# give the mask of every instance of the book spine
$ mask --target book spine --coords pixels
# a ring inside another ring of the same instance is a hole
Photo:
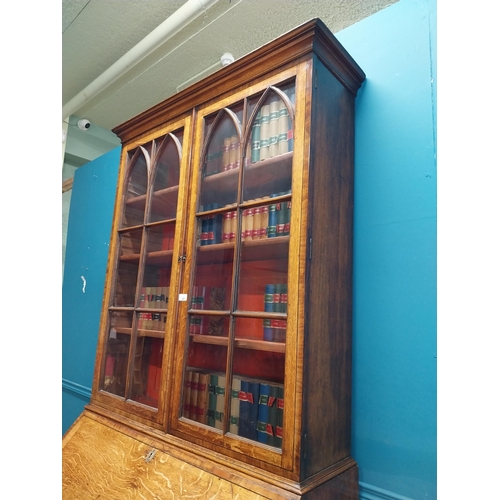
[[[266,341],[273,341],[273,331],[271,327],[271,320],[269,319],[264,319],[263,322],[263,339]]]
[[[270,425],[268,429],[268,439],[267,444],[276,448],[278,444],[276,437],[276,428],[278,421],[278,403],[277,401],[279,393],[279,387],[275,385],[270,385],[270,392],[268,400],[268,421]]]
[[[277,216],[276,209],[276,204],[271,204],[268,208],[269,212],[268,213],[268,220],[267,237],[269,238],[276,237]]]
[[[198,383],[198,390],[196,408],[196,420],[197,422],[205,424],[206,422],[208,406],[208,389],[209,375],[206,373],[200,373]]]
[[[260,130],[260,160],[264,160],[269,158],[269,139],[270,133],[269,129],[270,123],[270,105],[264,105],[261,109],[261,117],[260,121],[261,125]]]
[[[146,287],[146,291],[144,305],[145,308],[150,308],[151,306],[151,287]]]
[[[218,376],[214,374],[210,374],[210,377],[208,389],[208,400],[207,421],[207,425],[212,426],[210,427],[215,427],[216,398],[216,389],[218,381]]]
[[[269,106],[269,158],[271,158],[278,155],[279,147],[278,149],[279,135],[279,100],[277,96],[274,96]]]
[[[257,433],[257,427],[259,404],[259,396],[260,384],[257,382],[250,381],[249,386],[249,391],[252,396],[251,398],[252,402],[250,407],[249,418],[249,424],[248,428],[249,434],[249,438],[256,441],[258,436]]]
[[[274,319],[272,320],[271,321],[271,326],[272,334],[271,332],[272,341],[274,342],[278,342],[279,336],[279,331],[280,325],[279,321],[280,320]]]
[[[250,411],[250,407],[252,402],[248,400],[249,386],[249,382],[245,380],[241,380],[241,389],[239,393],[240,408],[239,411],[239,422],[238,435],[245,437],[249,437],[250,431],[249,432]]]
[[[233,140],[234,138],[235,150],[235,159],[233,169],[239,169],[240,167],[241,148],[241,144],[238,136],[233,136],[231,139],[233,144]]]
[[[260,233],[262,226],[262,207],[254,207],[253,210],[253,215],[252,236],[252,240],[260,239]]]
[[[282,100],[280,100],[280,108],[278,114],[278,154],[283,154],[288,152],[288,139],[289,121],[289,117],[288,110]]]
[[[276,232],[277,236],[282,236],[284,235],[286,219],[286,202],[283,202],[276,204],[277,221],[276,228]]]
[[[155,301],[154,308],[158,310],[162,309],[162,296],[161,291],[162,293],[162,287],[156,287],[155,292]],[[159,329],[160,323],[159,313],[156,319],[158,323],[156,324],[155,322],[156,328],[157,329]]]
[[[264,311],[267,312],[274,312],[274,298],[275,288],[274,284],[266,284],[265,286],[264,303]]]
[[[241,223],[241,241],[245,241],[247,233],[247,225],[248,213],[248,209],[244,209],[242,212]]]
[[[260,239],[262,239],[267,238],[268,224],[269,207],[267,205],[262,207],[261,208],[261,218],[260,235]]]
[[[231,214],[231,226],[229,240],[231,242],[235,242],[236,238],[237,222],[237,211],[232,211]]]
[[[288,291],[287,284],[283,284],[280,296],[280,312],[285,313],[287,313],[287,296],[288,298],[287,291]]]
[[[260,128],[261,126],[260,117],[261,113],[259,111],[255,119],[252,127],[251,138],[251,162],[254,163],[260,161],[260,140],[261,132]]]
[[[251,208],[246,210],[247,214],[245,232],[245,241],[252,240],[253,238],[254,230],[253,225],[254,227],[254,210],[255,209]]]
[[[257,441],[264,444],[267,444],[268,440],[269,411],[268,402],[270,391],[270,385],[261,383],[259,385],[259,403],[258,408],[257,431]]]
[[[212,216],[208,216],[207,220],[208,220],[206,228],[207,230],[206,245],[211,245],[215,243],[215,220],[214,215],[210,215]]]
[[[281,284],[278,284],[274,285],[273,300],[272,312],[280,312],[280,298],[282,286]]]
[[[286,209],[285,214],[285,218],[284,235],[289,235],[290,233],[290,225],[291,205],[291,201],[287,201],[289,202],[285,202]]]
[[[200,246],[204,246],[208,244],[208,237],[209,219],[207,218],[203,218],[201,219],[200,240]]]
[[[183,402],[183,406],[182,413],[183,417],[188,418],[190,417],[190,412],[191,396],[190,396],[192,380],[192,371],[186,371],[185,374],[184,383]]]
[[[196,421],[197,413],[198,386],[199,378],[199,372],[192,372],[191,379],[190,398],[189,415],[189,419]]]
[[[222,243],[222,234],[223,218],[223,214],[217,214],[215,217],[215,243]]]
[[[227,170],[231,170],[235,168],[236,166],[237,144],[237,140],[238,140],[237,136],[233,136],[230,138],[229,155],[229,163],[227,169]]]
[[[218,375],[218,383],[216,387],[216,405],[215,422],[215,426],[217,429],[224,430],[224,416],[225,394],[226,379],[225,375]]]
[[[283,428],[282,430],[283,422],[284,396],[284,388],[279,386],[278,391],[278,398],[277,402],[278,408],[277,417],[278,415],[275,433],[276,437],[276,447],[281,448],[282,444]]]
[[[231,138],[226,138],[224,139],[223,152],[223,157],[222,161],[223,165],[223,171],[226,171],[230,169],[229,167],[230,163],[230,150]]]
[[[152,313],[152,330],[159,331],[161,328],[161,317],[160,313]]]
[[[238,435],[240,408],[240,403],[239,396],[241,389],[241,380],[237,378],[233,378],[232,382],[231,401],[230,427],[229,429],[232,434]]]
[[[278,320],[278,327],[276,332],[276,342],[278,342],[285,343],[286,339],[286,331],[287,325],[286,320]]]
[[[232,213],[230,212],[225,212],[223,218],[222,239],[222,243],[226,243],[230,241],[231,227],[231,221]]]

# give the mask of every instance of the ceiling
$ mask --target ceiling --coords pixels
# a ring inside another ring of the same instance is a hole
[[[62,0],[62,96],[63,114],[68,111],[74,121],[76,117],[85,118],[99,127],[109,130],[174,94],[180,89],[222,67],[220,60],[223,53],[230,53],[237,59],[295,27],[312,18],[319,17],[334,33],[396,2],[398,0],[212,0],[212,5],[148,54],[135,60],[108,82],[109,69],[148,35],[185,4],[187,0]],[[91,89],[98,81],[107,81],[96,91]]]

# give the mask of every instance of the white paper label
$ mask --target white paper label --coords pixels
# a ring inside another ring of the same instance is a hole
[[[187,301],[187,294],[179,294],[179,302],[182,302]]]

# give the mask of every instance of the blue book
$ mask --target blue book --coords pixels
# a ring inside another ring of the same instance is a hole
[[[267,444],[268,438],[267,427],[269,423],[269,408],[268,403],[270,392],[270,385],[261,383],[260,388],[258,411],[257,431],[258,435],[258,442],[262,443]]]
[[[240,401],[240,406],[239,427],[238,432],[240,436],[257,441],[257,427],[258,407],[259,383],[242,380],[241,383],[241,390],[244,394]]]

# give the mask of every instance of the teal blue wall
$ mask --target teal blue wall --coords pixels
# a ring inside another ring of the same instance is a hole
[[[436,224],[435,65],[436,11],[435,0],[401,0],[395,4],[337,34],[338,38],[368,76],[356,99],[353,349],[353,418],[352,453],[360,467],[360,500],[436,499]],[[63,298],[63,431],[71,424],[88,400],[91,384],[118,164],[118,149],[101,158],[107,163],[103,172],[96,160],[77,171],[70,214]],[[87,275],[87,291],[83,295],[81,275]]]
[[[120,152],[122,148],[118,147],[93,161],[82,166],[75,172],[68,223],[67,241],[62,293],[62,424],[64,433],[83,410],[84,405],[89,403],[103,294],[117,179]],[[84,290],[82,276],[86,282]]]
[[[338,33],[337,37],[365,72],[367,78],[356,100],[353,342],[353,417],[352,454],[360,466],[361,498],[386,498],[378,488],[414,499],[436,499],[436,220],[435,67],[435,1],[401,0],[392,6]]]

